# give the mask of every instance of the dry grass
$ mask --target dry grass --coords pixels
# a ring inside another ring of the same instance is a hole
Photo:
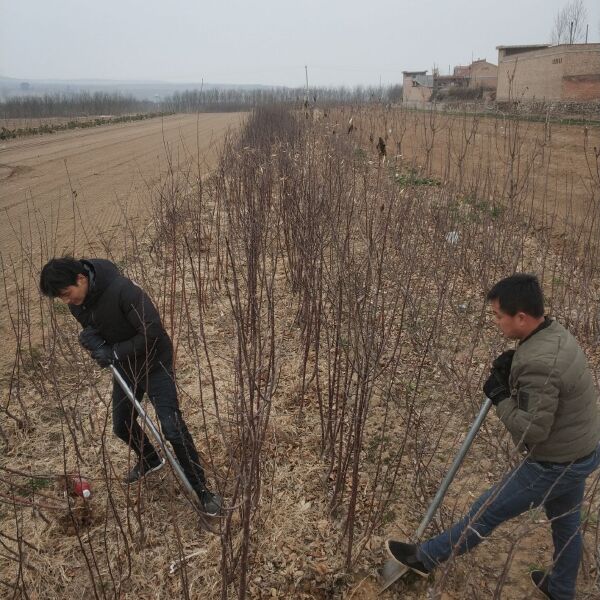
[[[531,208],[539,201],[533,186],[522,185],[524,177],[543,181],[547,165],[528,154],[503,156],[503,168],[492,171],[464,159],[462,179],[439,177],[431,163],[427,169],[388,150],[385,160],[368,137],[410,126],[424,148],[431,132],[430,115],[356,110],[357,133],[335,132],[335,116],[313,121],[278,111],[257,111],[240,137],[226,143],[219,168],[208,178],[174,165],[152,190],[152,218],[146,230],[128,229],[128,250],[118,257],[127,274],[143,285],[157,302],[176,346],[178,383],[185,417],[206,461],[209,478],[228,500],[228,511],[216,522],[217,536],[200,530],[192,508],[165,470],[132,490],[118,483],[129,462],[126,448],[112,436],[109,412],[110,382],[84,358],[76,343],[76,326],[64,311],[19,287],[13,316],[20,349],[0,431],[5,450],[1,466],[51,479],[80,470],[94,482],[91,514],[84,514],[48,482],[29,494],[25,477],[2,471],[2,494],[19,494],[41,507],[22,506],[11,500],[1,505],[0,584],[8,597],[55,598],[235,598],[375,598],[374,572],[384,558],[382,542],[390,533],[410,538],[479,407],[481,380],[491,359],[505,344],[487,321],[484,292],[491,283],[516,269],[539,273],[553,313],[576,333],[597,370],[597,203],[600,187],[591,170],[583,185],[589,192],[586,224],[550,211],[543,229]],[[452,562],[428,581],[406,579],[388,595],[400,598],[522,598],[529,595],[527,569],[551,561],[549,527],[534,513],[504,525],[474,552]],[[489,417],[430,532],[449,524],[482,491],[504,473],[511,458],[510,445],[495,417]],[[579,585],[581,599],[597,597],[598,477],[591,477],[586,508],[586,552]],[[28,346],[32,329],[43,331],[43,345]],[[456,147],[449,145],[447,161],[455,166]]]

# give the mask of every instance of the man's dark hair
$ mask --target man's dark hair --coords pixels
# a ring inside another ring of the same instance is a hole
[[[82,262],[71,257],[67,256],[62,258],[52,258],[42,269],[40,277],[40,290],[45,296],[52,297],[57,297],[66,287],[77,284],[77,275],[81,274],[87,275]]]
[[[495,284],[487,294],[487,301],[498,300],[499,306],[502,311],[508,315],[513,316],[520,312],[524,313],[537,318],[544,316],[544,301],[542,289],[536,276],[531,274],[525,274],[521,273],[510,276],[501,280]]]

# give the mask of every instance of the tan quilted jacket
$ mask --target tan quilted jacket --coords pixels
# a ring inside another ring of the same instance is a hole
[[[594,450],[600,439],[600,414],[598,408],[598,394],[584,353],[575,338],[558,321],[553,321],[549,326],[540,330],[518,345],[513,358],[509,380],[512,396],[499,403],[496,409],[499,417],[507,428],[518,446],[528,450],[533,460],[565,463],[582,458]]]

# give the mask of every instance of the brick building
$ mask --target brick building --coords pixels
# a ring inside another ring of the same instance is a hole
[[[496,90],[497,82],[497,71],[498,67],[484,59],[478,59],[469,65],[461,65],[454,67],[453,73],[454,77],[460,77],[465,78],[468,82],[468,87],[473,88],[482,88],[486,90]]]
[[[480,87],[486,90],[496,90],[497,86],[497,81],[498,67],[494,64],[490,63],[485,59],[480,59],[473,62],[469,67],[469,87],[474,88]]]
[[[432,75],[427,75],[427,71],[403,71],[403,102],[414,106],[426,103],[450,90],[457,90],[457,88],[467,88],[489,90],[495,90],[497,81],[497,66],[484,59],[478,59],[469,65],[463,66],[456,66],[452,75],[440,75],[436,68]]]
[[[438,93],[449,88],[467,87],[468,83],[468,79],[452,75],[442,76],[435,68],[432,75],[428,75],[426,71],[403,71],[403,104],[410,106],[419,106],[425,103],[432,102]]]
[[[433,75],[427,75],[427,71],[403,71],[403,103],[414,106],[429,102],[433,91]]]
[[[498,46],[498,80],[496,97],[498,101],[519,100],[571,101],[582,102],[600,100],[600,44],[594,44],[567,44],[554,46],[546,45],[512,46]]]

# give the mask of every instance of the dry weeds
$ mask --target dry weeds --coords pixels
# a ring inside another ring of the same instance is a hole
[[[384,558],[381,541],[390,534],[410,538],[478,409],[481,381],[491,359],[505,344],[488,322],[483,293],[493,281],[515,270],[535,271],[543,281],[551,313],[569,326],[587,348],[595,371],[598,367],[597,263],[599,178],[589,169],[586,226],[565,213],[547,213],[546,227],[540,228],[532,182],[547,165],[528,154],[504,154],[504,168],[481,170],[476,162],[461,162],[462,178],[436,181],[436,172],[388,152],[384,160],[374,142],[412,121],[415,115],[389,112],[378,115],[363,110],[353,118],[357,133],[341,133],[331,117],[314,121],[278,110],[256,112],[239,138],[228,140],[218,169],[209,177],[173,165],[153,189],[152,220],[144,231],[127,227],[128,250],[117,257],[128,275],[143,285],[157,301],[175,344],[182,407],[205,460],[209,477],[229,503],[215,536],[200,529],[191,507],[166,469],[131,490],[118,482],[131,457],[110,432],[110,381],[84,358],[76,343],[76,326],[61,307],[38,299],[36,292],[20,285],[10,304],[19,352],[3,408],[0,584],[9,598],[375,598],[374,572]],[[388,595],[400,598],[522,598],[529,595],[527,569],[551,561],[549,527],[535,511],[500,528],[474,552],[451,562],[428,581],[406,579]],[[497,418],[489,417],[429,532],[446,526],[515,459]],[[580,599],[598,596],[598,476],[590,478],[585,514],[586,551],[579,584]],[[95,492],[88,511],[53,486],[57,478],[80,471],[92,480]],[[427,140],[435,115],[426,115],[419,127]],[[29,343],[33,329],[44,333],[40,346]],[[449,145],[447,160],[456,166],[456,149]]]

